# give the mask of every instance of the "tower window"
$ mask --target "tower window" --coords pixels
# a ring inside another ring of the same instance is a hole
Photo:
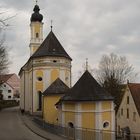
[[[129,104],[129,96],[127,96],[127,104]]]
[[[43,80],[42,77],[37,77],[38,81],[42,81]]]
[[[129,119],[129,109],[127,109],[127,119]]]
[[[39,36],[39,33],[36,33],[36,38],[40,37]]]

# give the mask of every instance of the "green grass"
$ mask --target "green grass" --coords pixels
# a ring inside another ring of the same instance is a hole
[[[20,104],[14,100],[0,100],[0,110],[4,108],[7,108],[17,106]]]

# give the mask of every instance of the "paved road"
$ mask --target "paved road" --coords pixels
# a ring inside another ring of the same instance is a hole
[[[35,134],[28,129],[23,123],[20,117],[18,110],[18,108],[9,108],[7,109],[6,109],[2,111],[0,111],[0,140],[44,140],[44,139]]]

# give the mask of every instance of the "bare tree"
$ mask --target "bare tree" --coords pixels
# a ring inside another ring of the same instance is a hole
[[[0,74],[3,74],[7,72],[9,63],[8,59],[8,55],[6,50],[4,46],[3,47],[3,43],[1,40],[0,45]]]
[[[122,56],[118,56],[115,54],[111,53],[110,55],[103,55],[100,62],[99,63],[98,79],[101,84],[103,84],[108,78],[110,79],[112,77],[117,80],[118,84],[122,84],[126,82],[128,79],[132,79],[132,76],[134,76],[134,70],[133,66],[129,64],[126,58],[127,57]]]
[[[125,56],[119,56],[113,53],[109,54],[111,55],[103,55],[99,63],[99,67],[97,71],[97,78],[99,82],[108,92],[112,94],[112,95],[115,99],[115,102],[117,106],[119,103],[120,98],[124,87],[124,85],[128,79],[131,80],[134,76],[135,78],[137,74],[134,73],[134,69],[132,65],[129,64]]]
[[[9,63],[8,58],[8,54],[6,48],[4,44],[5,41],[3,32],[6,27],[10,25],[7,24],[7,20],[8,20],[13,17],[5,17],[7,18],[0,17],[0,75],[6,73],[7,73]],[[5,12],[0,12],[0,16],[1,15],[5,14]]]

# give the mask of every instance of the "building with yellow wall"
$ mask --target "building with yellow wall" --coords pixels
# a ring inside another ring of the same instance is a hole
[[[92,139],[99,140],[105,139],[110,140],[114,140],[115,138],[115,134],[110,133],[111,131],[115,131],[115,113],[114,108],[113,97],[102,88],[96,81],[88,71],[85,71],[85,72],[75,85],[61,98],[58,104],[59,104],[59,110],[61,113],[59,118],[62,118],[58,120],[60,124],[64,127],[77,128],[80,130],[88,129],[89,130],[97,130],[90,133],[86,133],[86,135],[84,135],[84,131],[77,131],[76,134],[76,139],[79,140],[88,140]],[[95,133],[99,130],[103,130],[107,132],[109,133],[103,133],[101,136],[101,133]]]
[[[53,124],[57,124],[58,126],[58,121],[59,113],[57,108],[58,107],[54,105],[59,101],[62,96],[64,96],[65,93],[68,89],[69,91],[69,88],[62,80],[58,78],[58,79],[55,80],[43,93],[43,120],[47,123]]]
[[[29,47],[30,47],[30,57],[25,65],[21,68],[20,73],[19,71],[21,89],[20,90],[21,94],[21,98],[20,107],[21,109],[31,113],[32,114],[42,114],[41,109],[42,111],[42,93],[59,77],[69,88],[71,85],[71,63],[72,59],[71,58],[64,49],[63,47],[58,40],[52,30],[50,32],[43,42],[43,24],[42,19],[43,21],[43,16],[39,13],[40,9],[38,5],[35,5],[34,9],[33,10],[34,12],[31,17],[31,22],[30,26],[31,32],[31,39]]]

